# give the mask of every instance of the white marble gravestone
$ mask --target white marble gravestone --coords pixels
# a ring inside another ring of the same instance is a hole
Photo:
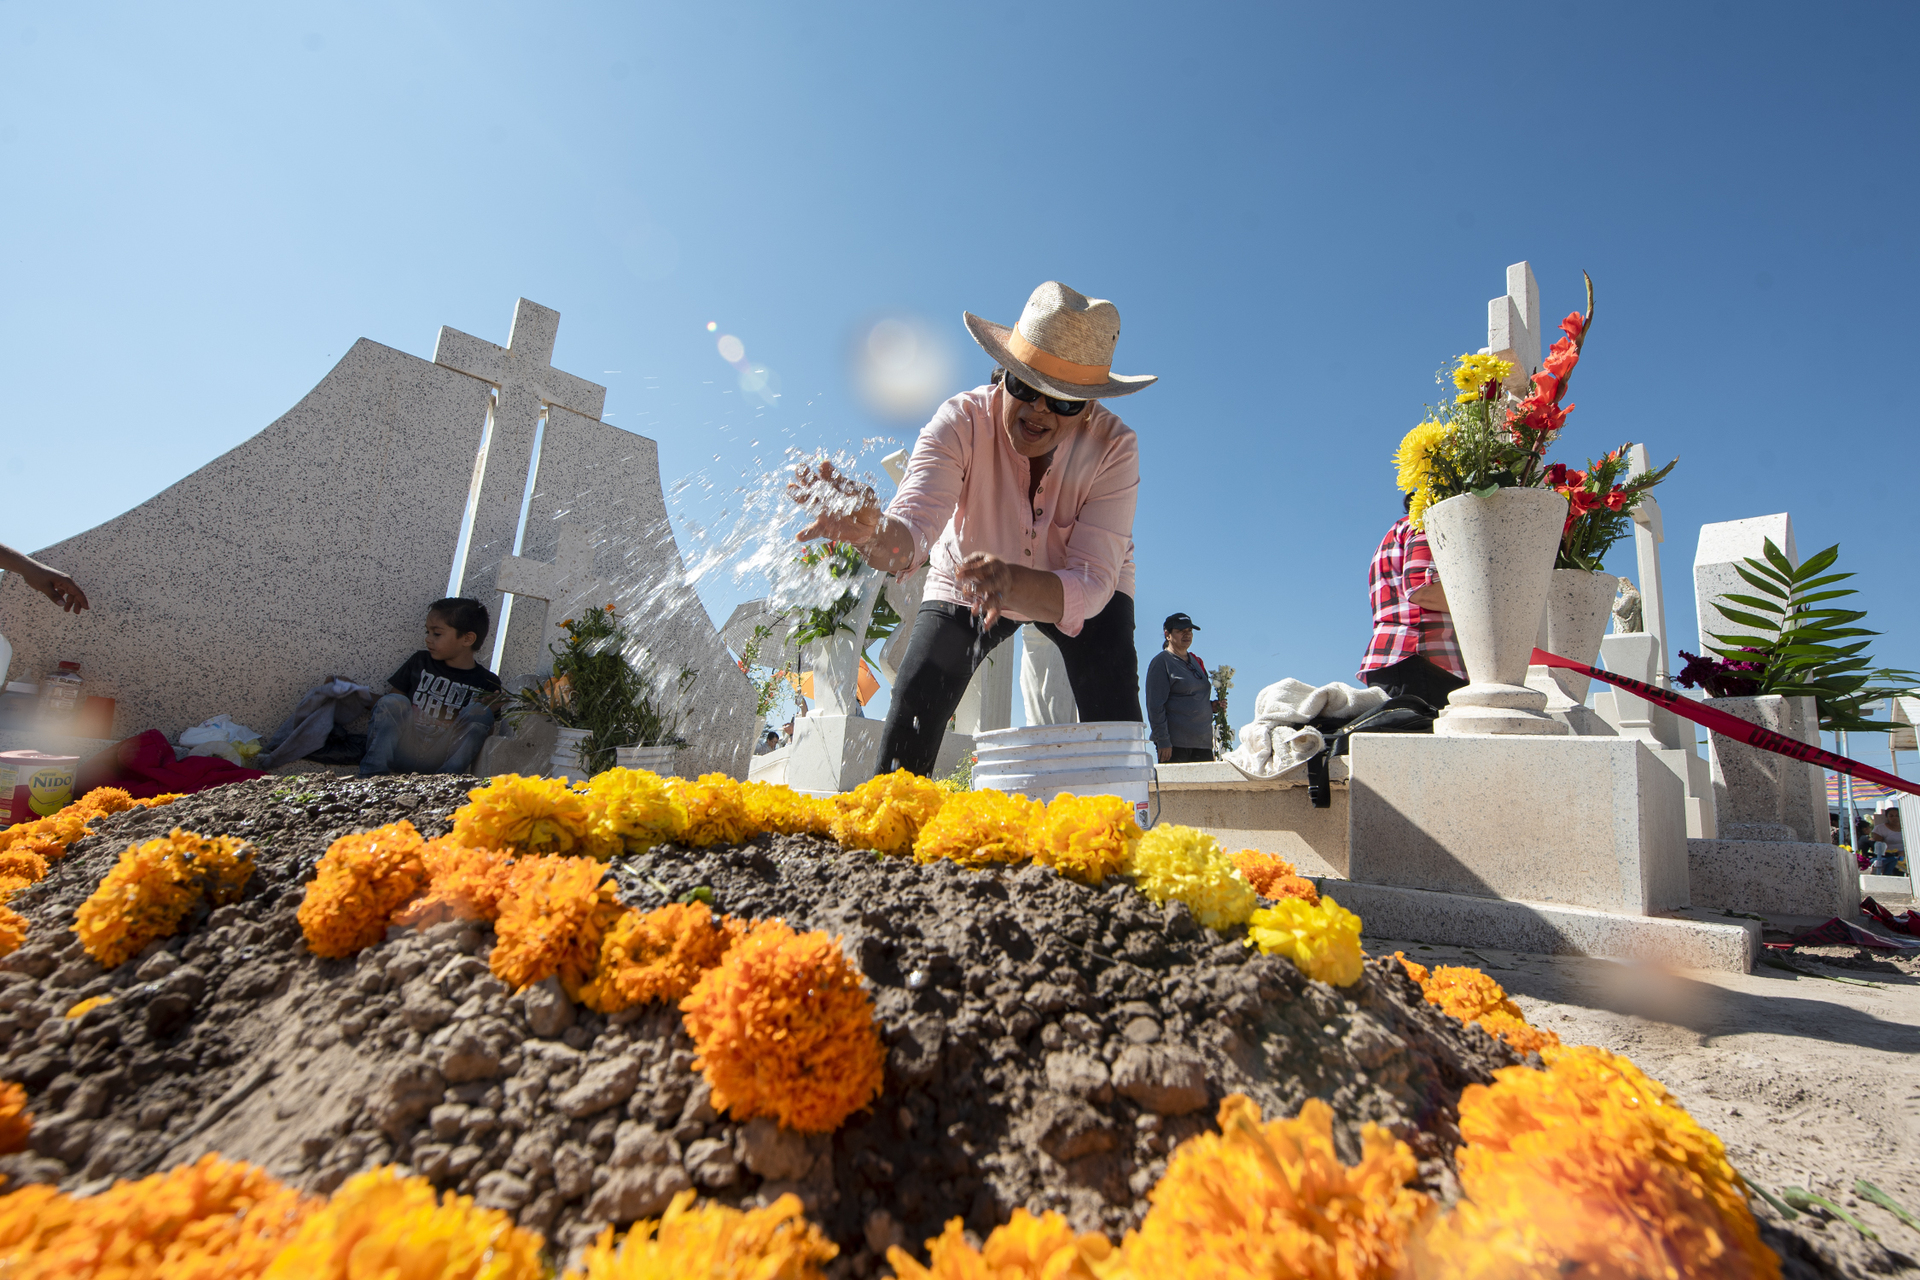
[[[171,734],[222,712],[266,732],[281,721],[305,690],[336,674],[378,687],[420,644],[426,606],[456,581],[502,622],[499,569],[516,551],[528,562],[556,559],[562,518],[588,530],[596,543],[593,576],[622,610],[646,618],[639,635],[661,668],[695,670],[687,764],[742,775],[750,751],[752,695],[685,579],[668,525],[653,442],[599,421],[605,389],[551,367],[558,313],[521,299],[506,348],[443,328],[433,362],[362,339],[293,409],[258,434],[126,513],[35,554],[76,576],[95,606],[77,617],[52,610],[10,575],[0,582],[0,628],[34,676],[64,658],[80,661],[87,692],[116,697],[116,737],[155,727]],[[544,670],[545,603],[516,619],[508,609],[499,671],[510,689]],[[532,494],[527,489],[537,432],[543,435]]]

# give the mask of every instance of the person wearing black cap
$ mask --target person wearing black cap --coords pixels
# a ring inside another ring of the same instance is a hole
[[[1165,648],[1150,661],[1145,679],[1145,705],[1153,739],[1161,763],[1205,762],[1214,759],[1212,713],[1224,709],[1224,702],[1210,699],[1211,679],[1201,659],[1190,651],[1196,625],[1185,612],[1170,614],[1163,622]]]

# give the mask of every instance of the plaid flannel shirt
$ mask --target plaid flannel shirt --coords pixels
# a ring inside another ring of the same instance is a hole
[[[1372,560],[1369,577],[1374,632],[1358,676],[1364,681],[1367,672],[1419,655],[1461,679],[1467,676],[1448,613],[1420,609],[1410,598],[1415,591],[1438,578],[1424,533],[1414,529],[1404,516],[1390,528]]]

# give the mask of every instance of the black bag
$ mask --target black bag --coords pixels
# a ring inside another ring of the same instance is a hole
[[[1314,808],[1329,808],[1331,803],[1329,769],[1331,758],[1348,754],[1348,740],[1354,733],[1430,733],[1439,712],[1422,698],[1410,695],[1391,698],[1374,710],[1350,720],[1328,722],[1324,716],[1311,721],[1311,726],[1327,734],[1327,745],[1307,761],[1310,800]]]

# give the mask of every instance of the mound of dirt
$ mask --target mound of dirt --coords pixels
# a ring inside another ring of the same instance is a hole
[[[1197,922],[1182,904],[1157,907],[1119,878],[1089,889],[1037,867],[977,871],[846,852],[826,840],[768,835],[732,848],[665,848],[610,864],[624,903],[650,909],[706,885],[717,911],[835,933],[869,980],[888,1053],[884,1093],[831,1135],[808,1136],[715,1114],[677,1011],[656,1005],[605,1018],[572,1005],[552,980],[514,994],[488,972],[492,928],[463,922],[402,932],[346,961],[308,953],[294,914],[317,860],[335,837],[407,817],[429,838],[445,832],[472,779],[277,777],[220,788],[161,808],[111,816],[12,905],[32,921],[27,944],[0,963],[0,1078],[24,1082],[34,1117],[32,1151],[0,1161],[8,1177],[78,1189],[167,1167],[211,1151],[259,1163],[289,1183],[324,1193],[369,1166],[393,1161],[514,1215],[567,1250],[604,1225],[656,1214],[683,1188],[739,1205],[794,1191],[842,1250],[838,1274],[874,1274],[888,1244],[918,1246],[955,1215],[983,1235],[1017,1207],[1063,1210],[1078,1229],[1117,1234],[1138,1222],[1173,1146],[1208,1127],[1221,1097],[1242,1091],[1272,1114],[1293,1114],[1308,1096],[1331,1104],[1343,1157],[1357,1160],[1359,1125],[1380,1122],[1413,1146],[1424,1188],[1451,1200],[1458,1092],[1518,1059],[1502,1042],[1437,1012],[1394,961],[1370,961],[1360,984],[1338,991]],[[252,840],[258,867],[244,897],[110,972],[89,960],[70,931],[75,912],[127,845],[177,827]],[[78,1000],[113,997],[76,1019],[63,1016]]]

